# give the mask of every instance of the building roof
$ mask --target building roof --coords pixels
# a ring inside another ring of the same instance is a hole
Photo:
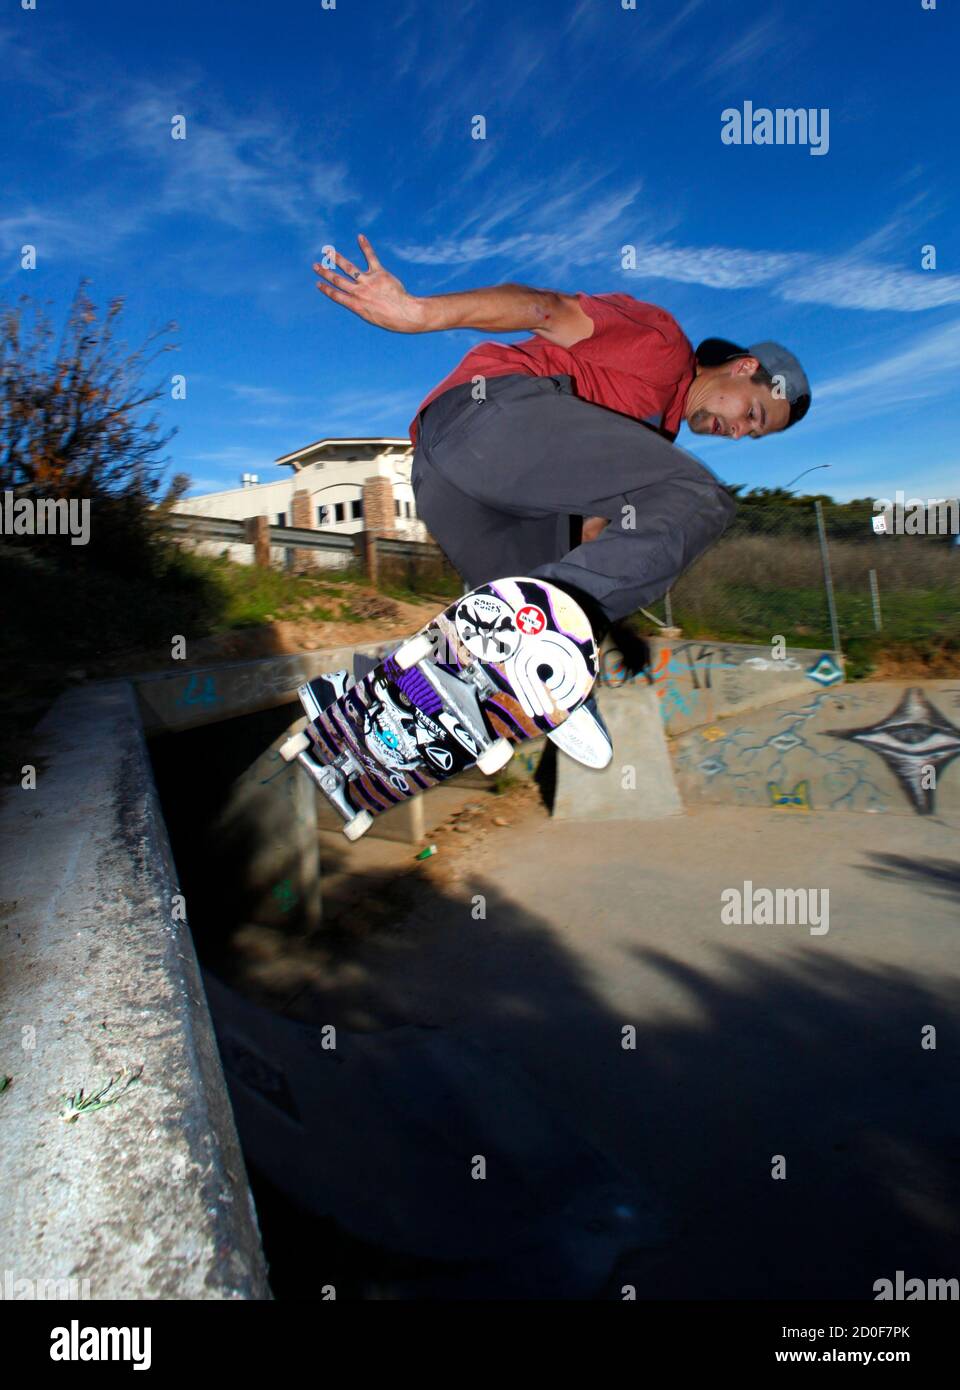
[[[409,437],[389,437],[374,436],[353,438],[335,437],[328,437],[302,447],[276,459],[275,463],[279,466],[290,465],[298,472],[305,455],[321,453],[332,448],[350,445],[377,445],[381,446],[377,452],[385,452],[389,446],[394,446],[394,451],[410,452],[413,447]]]

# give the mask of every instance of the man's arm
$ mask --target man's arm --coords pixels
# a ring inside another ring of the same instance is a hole
[[[459,328],[470,328],[494,332],[530,331],[557,345],[568,347],[593,335],[594,321],[583,311],[576,296],[512,284],[435,296],[417,297],[408,294],[399,280],[383,268],[366,236],[357,237],[369,268],[362,272],[338,252],[334,258],[343,275],[315,263],[313,269],[329,283],[318,282],[318,288],[327,296],[369,322],[392,331],[414,333]]]
[[[421,298],[424,331],[461,327],[496,332],[529,331],[557,345],[568,347],[593,335],[594,322],[582,309],[576,296],[512,283],[499,286]]]

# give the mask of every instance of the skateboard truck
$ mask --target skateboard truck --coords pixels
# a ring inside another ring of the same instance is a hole
[[[416,635],[393,653],[392,659],[402,672],[416,667],[436,696],[442,708],[462,725],[479,751],[475,764],[485,775],[493,775],[509,762],[514,752],[514,745],[504,737],[491,738],[484,723],[478,698],[497,689],[480,664],[471,659],[462,669],[462,676],[454,676],[433,663],[434,643],[426,633]],[[362,774],[363,770],[349,752],[343,751],[329,764],[318,763],[310,754],[312,743],[306,732],[298,732],[285,741],[279,750],[284,762],[298,761],[314,782],[344,819],[344,834],[351,841],[358,839],[368,830],[374,818],[367,810],[357,811],[348,798],[346,789],[352,779]],[[313,718],[320,712],[308,685],[298,692],[308,713],[314,708]],[[464,700],[457,698],[461,690],[468,698]]]
[[[434,641],[425,633],[419,633],[399,648],[391,657],[401,670],[409,670],[415,666],[434,691],[444,710],[462,723],[480,751],[475,764],[484,775],[492,775],[505,766],[514,753],[514,745],[504,737],[490,738],[482,718],[476,693],[482,696],[497,690],[478,662],[472,660],[463,666],[459,676],[452,675],[433,663]],[[468,683],[472,686],[473,708],[454,697],[453,687],[463,688]]]
[[[352,777],[360,774],[362,770],[348,752],[341,752],[332,764],[321,764],[310,755],[311,741],[306,733],[302,731],[291,736],[280,748],[280,755],[285,762],[297,761],[344,819],[343,833],[351,841],[358,839],[368,830],[373,821],[371,813],[365,810],[357,811],[346,796],[346,788]]]

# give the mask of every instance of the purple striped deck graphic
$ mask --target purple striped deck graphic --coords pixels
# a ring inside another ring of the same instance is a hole
[[[473,688],[462,674],[465,663],[479,664],[497,691],[484,700],[482,717],[489,738],[504,737],[516,743],[552,730],[589,695],[598,670],[596,645],[586,617],[572,598],[546,582],[520,577],[481,586],[453,602],[425,631],[445,659],[433,664],[465,682],[465,697]],[[466,731],[458,738],[456,722],[419,668],[404,671],[389,657],[326,709],[307,727],[316,761],[329,765],[345,752],[361,771],[348,782],[347,797],[357,810],[366,809],[374,815],[452,777],[476,762]]]

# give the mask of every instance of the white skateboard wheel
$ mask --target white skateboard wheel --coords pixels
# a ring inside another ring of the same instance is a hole
[[[343,832],[349,841],[355,841],[365,834],[372,824],[374,818],[370,812],[363,810],[344,825]]]
[[[394,659],[401,670],[407,670],[417,665],[418,662],[433,655],[433,646],[431,641],[425,634],[418,634],[403,644],[393,654]]]
[[[307,751],[310,747],[310,740],[303,731],[292,736],[282,744],[279,751],[282,759],[287,762],[292,762],[302,753]]]
[[[477,760],[476,765],[481,772],[486,775],[493,775],[504,767],[510,760],[514,753],[514,746],[507,738],[501,737],[483,752]]]

